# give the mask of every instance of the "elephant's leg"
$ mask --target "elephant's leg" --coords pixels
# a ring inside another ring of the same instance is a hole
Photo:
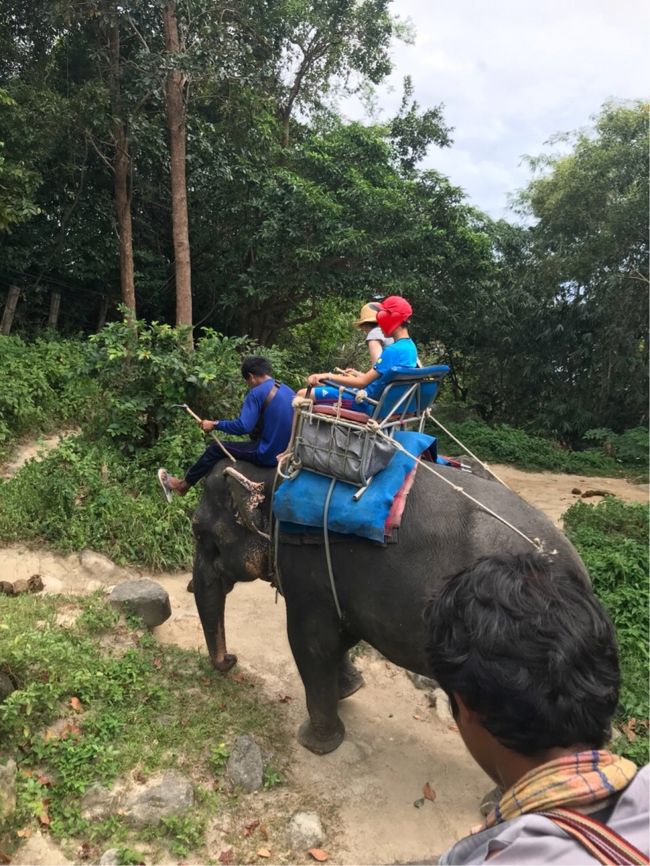
[[[344,699],[356,693],[365,683],[362,673],[358,669],[351,660],[347,651],[341,661],[338,674],[338,681],[339,699]]]
[[[192,580],[195,600],[202,626],[210,659],[216,670],[226,672],[236,664],[237,656],[227,653],[225,630],[225,605],[226,593],[223,580],[215,568],[209,551],[199,542],[196,546]]]
[[[344,738],[345,728],[338,715],[337,707],[339,698],[339,672],[344,652],[336,612],[332,618],[328,611],[319,610],[317,615],[305,614],[303,610],[296,610],[296,606],[289,604],[287,608],[287,622],[289,642],[304,686],[309,717],[299,728],[298,741],[309,750],[317,754],[325,754],[337,748]]]

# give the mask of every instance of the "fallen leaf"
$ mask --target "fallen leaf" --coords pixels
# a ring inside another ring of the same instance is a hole
[[[418,714],[414,714],[413,717],[416,720],[422,721],[424,719]]]
[[[448,729],[454,732],[459,732],[459,731],[458,727],[454,724],[450,724],[449,726],[448,724]]]
[[[259,825],[259,834],[265,841],[268,840],[268,836],[269,836],[267,828],[263,825]]]
[[[250,836],[253,831],[260,825],[260,820],[255,820],[249,824],[244,827],[243,834],[245,837]]]
[[[234,851],[232,847],[221,852],[218,858],[219,862],[223,864],[230,864],[234,863]]]
[[[424,805],[425,801],[424,797],[418,799],[413,803],[414,807],[419,809],[420,808]]]
[[[30,828],[26,827],[17,831],[17,836],[21,838],[28,838],[32,835],[32,831]]]
[[[636,741],[637,735],[635,730],[636,726],[636,718],[630,718],[625,724],[621,725],[621,729],[631,744]]]
[[[53,781],[50,777],[43,773],[38,775],[37,780],[40,784],[47,787],[52,785]]]
[[[430,786],[429,782],[426,782],[423,788],[423,792],[424,798],[432,802],[434,802],[436,798],[436,793]]]
[[[72,709],[76,712],[82,712],[82,706],[81,702],[78,697],[75,696],[71,698],[69,703]]]
[[[162,661],[160,657],[154,657],[153,661],[153,665],[158,671],[162,666]]]
[[[50,826],[50,818],[45,805],[44,804],[43,810],[38,816],[39,823],[43,826]]]
[[[309,853],[312,857],[314,859],[320,862],[325,862],[328,858],[328,853],[322,849],[314,848],[310,848],[307,853]]]
[[[289,695],[282,695],[277,699],[282,703],[288,703],[292,701],[292,697]]]
[[[260,848],[257,852],[257,856],[267,858],[271,857],[271,853],[269,849],[265,848]]]
[[[236,674],[231,675],[230,679],[236,683],[241,684],[246,682],[246,679],[244,675],[240,673],[236,673]]]

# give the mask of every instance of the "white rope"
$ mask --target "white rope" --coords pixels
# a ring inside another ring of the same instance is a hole
[[[447,435],[462,448],[465,453],[477,461],[482,468],[483,468],[499,482],[504,486],[510,489],[508,485],[490,468],[488,464],[482,461],[472,452],[443,425],[432,413],[429,408],[426,413],[431,420]]]
[[[494,511],[466,492],[463,488],[450,481],[441,474],[432,468],[427,462],[423,461],[417,456],[409,452],[401,443],[385,434],[377,423],[371,420],[367,426],[375,431],[377,435],[389,442],[398,450],[408,456],[421,466],[468,499],[523,538],[540,552],[543,552],[542,547],[538,539],[534,540],[529,537],[519,529]]]

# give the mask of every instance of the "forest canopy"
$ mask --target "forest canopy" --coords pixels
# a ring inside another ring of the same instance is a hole
[[[491,220],[440,172],[420,167],[424,156],[454,145],[442,105],[421,108],[408,78],[396,116],[381,121],[349,122],[336,108],[337,95],[379,84],[391,71],[390,44],[412,36],[392,14],[390,0],[253,0],[247,3],[206,0],[137,0],[127,5],[103,0],[2,0],[0,22],[0,300],[15,302],[15,313],[2,329],[32,339],[48,327],[67,334],[89,333],[120,314],[117,303],[142,320],[213,329],[227,336],[248,337],[267,347],[294,344],[300,327],[303,357],[318,357],[342,331],[331,324],[374,296],[403,293],[414,305],[413,332],[425,355],[452,365],[452,397],[491,422],[503,422],[547,433],[576,446],[593,430],[618,432],[647,425],[648,189],[648,104],[629,101],[605,103],[591,126],[550,142],[548,153],[530,159],[531,183],[517,194],[513,221]]]

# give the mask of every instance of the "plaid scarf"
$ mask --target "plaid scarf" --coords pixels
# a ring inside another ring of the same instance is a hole
[[[490,813],[481,829],[487,828],[530,812],[539,812],[560,807],[579,808],[597,802],[623,790],[634,779],[637,769],[633,762],[604,750],[589,750],[553,760],[527,773],[505,792],[494,810]]]

